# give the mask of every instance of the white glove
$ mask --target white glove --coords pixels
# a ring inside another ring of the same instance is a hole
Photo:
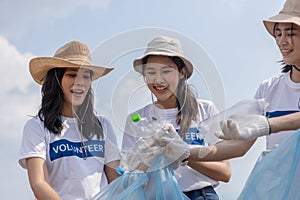
[[[163,126],[163,130],[167,131],[166,132],[165,134],[158,138],[157,139],[161,146],[165,146],[165,155],[171,160],[173,164],[172,167],[175,169],[185,160],[189,157],[190,153],[189,147],[187,143],[182,140],[182,139],[171,124],[164,124]]]
[[[227,140],[252,140],[257,138],[261,136],[268,135],[270,134],[270,126],[267,118],[261,115],[255,114],[251,115],[233,115],[228,118],[228,120],[222,121],[221,120],[220,124],[222,131],[221,133],[215,133],[215,135],[219,138]]]

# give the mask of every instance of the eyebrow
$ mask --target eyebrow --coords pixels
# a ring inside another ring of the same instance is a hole
[[[285,28],[284,31],[287,31],[298,30],[294,27],[287,27],[289,28]],[[275,30],[276,31],[283,31],[277,26]]]
[[[69,68],[65,71],[72,72],[77,72],[79,70],[75,68]]]

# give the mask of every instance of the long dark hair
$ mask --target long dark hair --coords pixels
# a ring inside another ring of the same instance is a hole
[[[191,89],[187,83],[187,79],[185,74],[185,77],[179,80],[179,82],[177,88],[177,92],[176,96],[177,100],[177,106],[179,111],[177,115],[177,119],[176,121],[179,126],[180,124],[180,129],[179,133],[181,136],[188,131],[189,128],[192,120],[197,120],[198,109],[198,105],[197,101],[196,96]],[[168,57],[175,63],[177,67],[179,72],[185,67],[186,67],[182,59],[176,56],[172,57]],[[142,60],[143,66],[145,66],[149,57],[150,56],[147,56]]]
[[[60,134],[63,128],[62,124],[61,113],[62,107],[63,109],[64,96],[63,92],[61,88],[61,82],[65,72],[67,68],[55,68],[48,71],[47,75],[41,90],[42,94],[42,102],[41,107],[38,113],[39,118],[44,122],[44,126],[51,132],[55,134]],[[103,138],[103,129],[101,123],[96,116],[93,109],[94,101],[94,97],[93,93],[92,88],[89,88],[87,95],[83,103],[79,107],[76,111],[76,115],[79,117],[78,124],[82,123],[82,134],[85,138],[90,140],[96,134],[98,139]]]

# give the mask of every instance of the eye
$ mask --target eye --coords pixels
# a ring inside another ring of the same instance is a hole
[[[146,76],[148,73],[148,75],[152,75],[156,74],[155,70],[147,68],[146,67],[145,72]]]
[[[77,74],[75,73],[70,73],[66,74],[66,75],[73,78],[76,77]]]
[[[86,74],[84,74],[83,77],[85,79],[91,79],[91,75],[88,73]]]
[[[281,31],[275,31],[275,35],[274,33],[276,39],[280,38],[282,35]]]
[[[174,70],[168,69],[166,69],[161,72],[165,73],[170,73]]]
[[[288,33],[289,38],[290,37],[295,36],[295,33],[293,32],[289,32],[291,33]]]

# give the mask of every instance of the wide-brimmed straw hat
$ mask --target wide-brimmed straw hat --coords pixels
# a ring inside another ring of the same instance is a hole
[[[55,53],[53,57],[38,57],[31,60],[29,64],[29,68],[31,75],[35,81],[39,84],[43,84],[46,76],[49,70],[53,68],[82,68],[91,70],[93,73],[92,80],[95,80],[105,75],[114,69],[101,66],[92,65],[90,51],[87,45],[81,42],[77,41],[71,41],[58,49]]]
[[[267,19],[263,20],[263,22],[267,30],[270,34],[274,36],[274,35],[273,31],[275,23],[292,23],[296,24],[300,26],[300,1],[298,0],[287,0],[284,5],[281,11],[276,15]]]
[[[172,38],[164,36],[160,36],[153,39],[148,43],[147,48],[143,56],[142,56],[138,58],[133,61],[134,68],[137,72],[142,73],[143,67],[143,60],[146,56],[153,55],[157,55],[174,57],[176,56],[180,58],[184,63],[187,69],[187,78],[188,78],[192,75],[193,71],[193,66],[191,62],[184,56],[182,48],[180,43],[179,40]]]

